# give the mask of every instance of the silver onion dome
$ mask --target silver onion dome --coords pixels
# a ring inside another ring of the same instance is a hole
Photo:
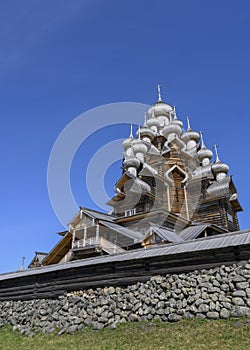
[[[160,85],[157,86],[158,94],[158,99],[157,103],[153,104],[148,110],[148,115],[152,116],[153,113],[156,116],[170,116],[170,112],[174,109],[170,105],[162,101]]]
[[[198,157],[200,161],[204,160],[205,159],[211,159],[213,157],[213,153],[210,149],[209,150],[206,146],[204,142],[203,136],[201,132],[200,133],[201,145],[201,149],[196,153],[198,153]]]
[[[140,134],[140,137],[144,138],[145,137],[149,138],[151,142],[154,139],[155,135],[154,131],[151,129],[149,127],[147,123],[147,114],[145,111],[144,118],[144,123],[142,127],[141,126],[140,130],[138,129],[136,133],[136,134],[138,138]]]
[[[184,142],[187,143],[187,142],[192,140],[193,141],[198,142],[200,138],[200,137],[199,133],[191,129],[190,124],[189,118],[187,116],[188,126],[187,131],[183,133],[182,137],[181,137]]]
[[[153,105],[148,109],[148,113],[150,116],[154,113],[155,116],[163,115],[164,116],[169,116],[169,115],[173,108],[172,107],[172,106],[164,102],[160,101],[161,102],[158,102]]]
[[[134,153],[135,154],[139,153],[146,154],[148,149],[147,147],[141,139],[136,139],[133,141],[132,148],[132,149]]]
[[[172,123],[178,125],[182,130],[183,126],[183,122],[181,120],[175,119],[172,121]]]
[[[215,175],[219,173],[223,173],[227,174],[229,170],[229,166],[225,163],[221,162],[218,155],[218,150],[216,145],[213,147],[215,148],[216,156],[216,160],[214,164],[212,166],[212,170]]]
[[[211,159],[213,156],[213,152],[207,148],[201,148],[198,152],[198,157],[201,162],[202,160],[208,158],[206,159]]]
[[[132,146],[133,138],[129,138],[125,139],[122,143],[123,149],[126,150],[130,148]]]
[[[158,129],[160,126],[160,122],[155,116],[154,111],[152,111],[151,117],[148,119],[147,124],[149,127],[156,126]]]
[[[198,142],[199,140],[199,133],[196,132],[191,129],[183,133],[182,137],[181,137],[184,142],[186,143],[191,140]]]
[[[130,133],[129,138],[125,139],[122,143],[123,149],[125,150],[129,149],[132,145],[133,141],[132,124],[131,123],[130,129]]]
[[[173,107],[172,118],[172,123],[179,125],[182,130],[183,127],[183,122],[181,120],[177,119],[176,110],[175,106]]]
[[[173,123],[168,124],[164,127],[162,131],[162,135],[167,139],[170,134],[175,134],[179,136],[180,136],[182,132],[182,128],[177,124],[172,122]]]
[[[123,162],[123,164],[126,169],[132,167],[138,169],[140,165],[140,160],[138,158],[134,157],[130,157],[126,158]]]
[[[144,137],[148,137],[152,142],[153,138],[154,140],[155,134],[147,125],[145,126],[144,124],[140,131],[141,136],[142,138]]]
[[[212,170],[214,174],[223,173],[228,173],[229,169],[229,166],[225,163],[223,163],[221,161],[214,163],[212,166]]]

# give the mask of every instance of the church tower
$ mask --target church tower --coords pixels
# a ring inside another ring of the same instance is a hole
[[[183,130],[183,122],[177,118],[176,109],[167,103],[162,101],[160,87],[158,85],[158,101],[149,108],[145,115],[144,124],[139,126],[135,138],[132,132],[132,125],[129,137],[123,142],[124,154],[122,175],[115,185],[115,196],[107,203],[113,207],[112,214],[117,217],[121,225],[129,226],[140,231],[142,228],[136,226],[136,220],[146,214],[151,223],[155,221],[154,214],[161,211],[160,220],[156,225],[162,225],[173,229],[177,220],[184,228],[187,223],[201,223],[214,224],[222,228],[226,231],[234,231],[239,230],[237,213],[243,209],[239,203],[236,189],[232,180],[232,176],[228,175],[229,169],[228,165],[220,161],[217,146],[215,146],[215,154],[206,147],[202,134],[191,129],[190,120],[187,116],[187,129]]]

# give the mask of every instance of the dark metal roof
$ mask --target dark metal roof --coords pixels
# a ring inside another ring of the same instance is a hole
[[[187,227],[179,233],[180,235],[185,241],[197,238],[206,228],[210,226],[209,224],[203,224],[199,225],[191,226]]]
[[[109,222],[99,221],[100,224],[104,226],[120,233],[132,239],[137,240],[142,240],[143,235],[140,232],[131,230],[127,228],[117,224]]]
[[[51,265],[28,270],[20,272],[13,272],[0,275],[0,280],[9,279],[19,277],[23,277],[36,274],[41,274],[61,270],[65,270],[78,267],[103,264],[113,262],[120,262],[130,260],[134,260],[160,256],[164,259],[164,256],[168,257],[172,255],[193,252],[199,252],[221,248],[250,245],[250,229],[245,231],[241,231],[223,234],[181,243],[173,244],[165,244],[152,248],[144,249],[144,248],[131,251],[124,253],[98,257],[58,264]]]
[[[226,195],[229,193],[229,186],[231,181],[231,177],[229,176],[219,181],[216,181],[208,187],[207,191],[210,196],[214,197]]]
[[[184,239],[181,237],[175,232],[164,228],[160,228],[156,226],[153,226],[152,229],[163,241],[166,241],[174,243],[179,243],[184,242]]]
[[[108,221],[112,222],[115,221],[116,217],[109,214],[104,213],[100,212],[90,209],[86,209],[82,207],[81,208],[82,212],[89,216],[93,217],[100,220]]]

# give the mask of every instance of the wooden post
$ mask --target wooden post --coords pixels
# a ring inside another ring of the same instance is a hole
[[[72,248],[74,248],[75,242],[75,233],[76,233],[75,229],[73,229],[72,242]]]
[[[83,247],[84,246],[86,245],[87,231],[87,226],[85,226],[84,229],[83,243]]]
[[[188,206],[187,195],[186,186],[184,186],[184,194],[185,200],[186,212],[187,220],[189,220],[189,213]]]
[[[170,197],[170,193],[169,186],[167,186],[167,194],[168,208],[169,213],[171,210]]]
[[[97,224],[96,227],[96,246],[99,242],[99,224]]]

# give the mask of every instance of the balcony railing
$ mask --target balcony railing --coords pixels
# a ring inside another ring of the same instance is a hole
[[[74,242],[72,247],[73,249],[76,248],[80,248],[88,246],[94,246],[101,245],[100,241],[102,240],[100,239],[98,239],[94,237],[93,238],[83,239],[78,240]]]
[[[97,247],[95,246],[101,246],[104,251],[105,251],[109,254],[115,254],[125,252],[125,250],[117,245],[107,240],[102,237],[98,238],[92,237],[94,238],[90,238],[82,239],[78,240],[73,243],[72,248],[75,249],[87,248],[91,246]]]

